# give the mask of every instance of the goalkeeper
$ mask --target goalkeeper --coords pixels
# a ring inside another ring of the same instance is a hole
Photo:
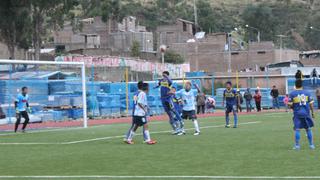
[[[23,124],[22,131],[23,132],[25,132],[25,129],[29,121],[29,117],[28,113],[31,113],[31,108],[29,107],[28,98],[29,100],[28,92],[28,88],[26,87],[22,87],[22,91],[21,93],[17,95],[17,97],[15,101],[16,117],[17,119],[15,124],[15,128],[14,131],[17,132],[19,124],[20,124],[22,116],[25,120]]]

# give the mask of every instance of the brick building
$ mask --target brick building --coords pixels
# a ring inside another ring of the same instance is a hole
[[[262,67],[264,67],[268,64],[280,62],[279,56],[280,50],[275,49],[273,42],[250,42],[246,48],[236,42],[232,40],[232,44],[230,54],[228,50],[228,38],[227,33],[215,33],[211,34],[207,34],[205,38],[194,43],[188,43],[184,42],[178,43],[173,43],[170,48],[183,56],[188,63],[190,61],[191,71],[221,72],[226,72],[228,69],[228,63],[230,58],[231,63],[231,67],[232,71],[239,70],[239,71],[247,69],[258,70]],[[285,49],[281,51],[282,57],[281,55],[282,61],[289,61],[298,59],[298,51]]]
[[[102,21],[101,17],[97,17],[84,19],[80,20],[82,27],[79,32],[74,32],[71,23],[65,23],[63,30],[54,32],[53,34],[54,40],[54,44],[50,47],[54,46],[63,50],[67,51],[71,51],[79,49],[98,48],[105,49],[109,49],[112,51],[122,51],[127,52],[129,51],[133,41],[137,41],[140,45],[140,50],[144,52],[153,51],[153,34],[150,32],[146,32],[146,28],[137,24],[136,21],[136,17],[128,16],[123,19],[121,23],[119,23],[113,20],[110,20],[106,23]]]
[[[305,66],[320,66],[320,50],[315,50],[313,51],[306,51],[302,52],[299,54],[300,60],[304,65]]]

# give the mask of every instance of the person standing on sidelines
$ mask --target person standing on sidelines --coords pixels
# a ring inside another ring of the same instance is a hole
[[[252,108],[252,106],[251,102],[253,98],[253,97],[250,91],[250,88],[247,88],[246,92],[244,94],[244,98],[246,102],[246,108],[247,112],[251,112]]]
[[[23,132],[25,132],[25,130],[30,119],[28,113],[31,113],[31,109],[28,102],[29,98],[28,93],[28,88],[26,87],[22,87],[22,91],[21,93],[17,95],[17,97],[15,101],[16,117],[17,119],[15,125],[14,132],[17,132],[19,124],[20,124],[22,116],[25,120],[23,124],[22,131]]]
[[[319,110],[320,108],[320,88],[317,88],[316,90],[317,104]]]
[[[289,101],[289,96],[287,93],[285,97],[284,96],[283,102],[285,106],[286,111],[287,113],[289,109],[288,105]]]
[[[203,92],[199,92],[197,96],[196,95],[197,109],[197,114],[204,114],[205,112],[206,97],[204,93]]]
[[[273,109],[280,109],[278,97],[279,97],[279,92],[275,85],[274,85],[270,93],[271,97],[272,95],[273,101]]]
[[[261,110],[261,101],[262,97],[259,90],[257,89],[256,88],[254,97],[257,111],[258,112],[262,111]]]

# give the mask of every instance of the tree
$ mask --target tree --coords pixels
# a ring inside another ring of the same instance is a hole
[[[46,30],[50,28],[51,29],[56,30],[63,26],[65,16],[76,4],[77,6],[77,0],[54,0],[50,1],[44,0],[43,1],[37,0],[29,0],[31,4],[31,13],[33,29],[33,40],[32,38],[34,48],[35,50],[35,60],[39,60],[40,55],[40,51],[42,43],[43,37],[47,34]]]
[[[261,5],[249,5],[244,11],[241,16],[245,24],[250,25],[248,26],[253,27],[258,28],[261,34],[261,40],[268,41],[268,40],[272,40],[275,36],[275,19],[273,18],[272,9],[268,6],[264,4],[259,4]],[[249,35],[258,32],[253,32],[253,30],[252,29],[248,29],[247,34],[246,33],[247,40],[251,40],[252,36]]]
[[[131,56],[135,57],[139,57],[140,55],[140,45],[138,41],[133,41],[131,48]]]
[[[305,39],[309,44],[312,48],[310,49],[320,49],[320,35],[319,37],[320,31],[320,13],[318,13],[311,18],[310,22],[305,29],[305,31],[304,35]],[[313,29],[310,28],[312,25]]]
[[[26,1],[14,0],[1,0],[0,3],[0,40],[4,42],[7,46],[10,54],[10,58],[15,59],[15,48],[17,47],[22,48],[27,50],[30,45],[30,19],[28,15],[29,11],[29,5]]]
[[[180,64],[184,63],[184,58],[179,54],[174,51],[170,50],[166,52],[165,51],[164,59],[166,63]]]

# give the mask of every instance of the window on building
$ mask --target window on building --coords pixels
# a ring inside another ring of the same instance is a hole
[[[183,31],[186,32],[187,30],[187,25],[184,21],[183,23]]]

